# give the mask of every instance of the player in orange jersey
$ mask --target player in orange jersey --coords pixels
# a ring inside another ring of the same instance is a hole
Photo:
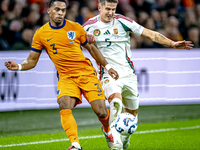
[[[69,21],[64,19],[66,12],[66,4],[65,0],[50,0],[49,4],[48,13],[50,17],[50,21],[37,30],[34,35],[32,45],[32,49],[27,59],[20,64],[18,64],[12,61],[6,61],[5,66],[10,70],[28,70],[35,67],[39,59],[41,52],[42,48],[45,48],[48,54],[55,65],[58,72],[58,77],[59,79],[57,89],[57,100],[60,109],[61,123],[68,137],[72,144],[67,150],[82,150],[82,149],[79,143],[77,131],[77,125],[75,120],[72,114],[72,110],[76,105],[81,103],[82,99],[81,94],[85,97],[98,117],[103,126],[103,130],[109,140],[113,141],[108,121],[109,119],[109,114],[108,109],[106,109],[105,101],[105,97],[102,88],[101,84],[96,75],[96,70],[91,64],[88,58],[84,57],[81,49],[81,45],[87,49],[95,60],[107,69],[109,73],[115,80],[118,79],[118,73],[113,69],[109,65],[105,59],[96,47],[87,43],[85,32],[81,25],[77,23]]]

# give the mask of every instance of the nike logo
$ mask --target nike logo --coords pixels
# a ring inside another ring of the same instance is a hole
[[[53,37],[49,39],[46,40],[49,41],[55,37]]]
[[[98,96],[101,96],[103,94],[98,94]]]

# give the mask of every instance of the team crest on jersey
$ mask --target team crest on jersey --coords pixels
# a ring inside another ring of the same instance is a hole
[[[99,36],[101,33],[102,32],[98,29],[95,29],[93,32],[93,33],[95,36]]]
[[[69,31],[68,30],[67,35],[70,40],[74,40],[76,37],[75,31]]]
[[[104,84],[110,83],[108,82],[111,80],[107,79],[104,81]]]
[[[115,27],[113,29],[114,34],[117,35],[118,33],[118,29],[119,28]]]

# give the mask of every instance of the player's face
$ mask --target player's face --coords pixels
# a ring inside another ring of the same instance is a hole
[[[105,5],[101,6],[103,5],[98,6],[98,7],[100,14],[100,20],[103,22],[107,23],[112,21],[116,10],[117,4],[118,3],[113,3],[105,2]]]
[[[64,3],[65,2],[55,1],[51,7],[49,8],[47,12],[48,12],[50,17],[50,21],[53,26],[61,26],[63,24],[63,20],[66,14],[66,4]]]

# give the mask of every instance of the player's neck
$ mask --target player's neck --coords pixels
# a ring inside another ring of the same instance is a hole
[[[114,17],[111,21],[107,21],[102,18],[101,19],[101,15],[99,18],[100,22],[107,24],[108,24],[112,22],[113,22]]]
[[[57,23],[52,21],[50,21],[51,26],[56,27],[61,27],[63,25],[64,21],[64,19],[61,23]]]

